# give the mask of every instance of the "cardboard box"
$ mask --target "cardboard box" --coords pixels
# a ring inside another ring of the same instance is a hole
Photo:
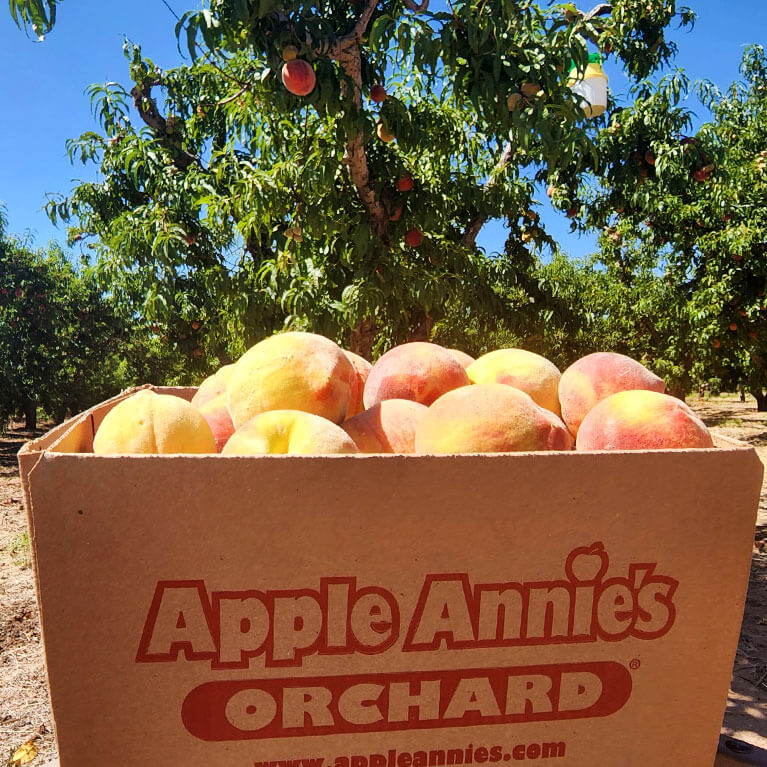
[[[150,456],[102,457],[89,454],[95,429],[118,396],[24,447],[19,455],[35,560],[50,686],[62,767],[159,764],[189,767],[415,767],[550,763],[570,767],[700,767],[714,762],[745,597],[763,467],[751,448],[617,453],[550,453],[447,456]]]

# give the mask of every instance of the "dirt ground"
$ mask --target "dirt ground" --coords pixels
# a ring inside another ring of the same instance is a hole
[[[25,539],[26,522],[15,454],[24,442],[37,435],[16,428],[0,437],[0,765],[19,746],[33,738],[40,753],[33,763],[42,766],[56,758],[53,724],[46,686],[39,624],[32,571]],[[722,732],[767,749],[767,481],[763,487],[756,533],[750,583],[727,709]],[[767,466],[767,413],[757,413],[755,402],[749,398],[744,405],[733,395],[707,400],[690,400],[691,404],[715,432],[741,440],[754,446]]]

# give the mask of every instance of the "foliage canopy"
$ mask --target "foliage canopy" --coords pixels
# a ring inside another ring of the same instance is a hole
[[[297,0],[214,0],[205,10],[185,14],[176,30],[194,61],[162,73],[137,45],[125,44],[132,84],[94,85],[90,94],[104,133],[87,133],[69,144],[71,157],[98,164],[103,180],[78,185],[68,197],[50,202],[51,217],[71,222],[70,240],[88,244],[97,253],[99,274],[127,315],[136,312],[156,323],[189,354],[199,350],[225,362],[258,338],[282,327],[313,329],[334,337],[366,355],[395,342],[425,336],[450,306],[461,306],[473,316],[506,316],[515,309],[507,298],[517,287],[528,291],[534,262],[531,250],[550,241],[533,207],[536,184],[555,183],[571,194],[586,175],[608,172],[613,160],[600,152],[601,121],[588,121],[568,81],[572,62],[582,72],[593,44],[611,53],[633,79],[647,76],[670,59],[676,47],[663,34],[675,16],[688,25],[693,14],[672,2],[652,3],[622,0],[584,12],[567,3],[547,6],[516,0],[458,0],[446,10],[430,10],[428,0],[301,2]],[[317,85],[306,98],[290,94],[279,76],[288,51],[312,65]],[[487,255],[476,248],[476,236],[486,220],[506,219],[510,233],[502,253]],[[386,100],[371,99],[375,86],[385,86]],[[413,188],[403,192],[397,183],[410,174]],[[389,143],[379,138],[380,127],[397,137]]]

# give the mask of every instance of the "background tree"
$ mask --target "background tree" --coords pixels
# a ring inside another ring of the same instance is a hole
[[[686,135],[690,126],[684,111],[674,106],[677,93],[683,94],[685,83],[677,76],[657,92],[645,85],[633,106],[612,117],[610,127],[601,137],[603,152],[621,153],[625,160],[623,173],[609,174],[588,199],[586,225],[604,227],[602,240],[617,265],[626,254],[625,244],[640,240],[656,253],[656,267],[673,290],[687,320],[677,327],[686,331],[687,339],[675,333],[660,340],[681,353],[676,363],[689,370],[693,359],[704,369],[701,376],[717,377],[730,387],[742,385],[756,397],[759,410],[767,410],[767,259],[767,59],[762,48],[754,45],[745,52],[741,69],[743,79],[722,95],[711,83],[700,87],[700,96],[713,117],[694,136]]]
[[[127,323],[117,317],[112,307],[97,285],[90,269],[73,267],[59,248],[33,249],[17,239],[5,236],[0,229],[0,426],[13,416],[22,415],[28,429],[36,428],[39,411],[59,421],[117,393],[121,389],[140,380],[182,380],[181,361],[157,334],[140,322]]]
[[[185,350],[228,361],[257,339],[281,327],[312,329],[334,337],[366,356],[392,342],[427,337],[448,306],[461,306],[478,316],[508,316],[516,307],[507,298],[533,263],[527,249],[547,236],[533,216],[532,201],[536,183],[559,180],[563,168],[573,189],[580,178],[603,168],[597,139],[600,121],[588,121],[567,83],[572,60],[583,68],[592,40],[611,52],[633,79],[645,76],[670,59],[675,49],[662,34],[675,15],[689,24],[691,13],[672,4],[619,0],[582,13],[568,3],[549,7],[506,0],[459,0],[447,10],[430,10],[428,0],[375,2],[254,0],[239,3],[213,2],[208,10],[186,14],[177,28],[195,62],[163,73],[133,45],[126,46],[132,83],[127,89],[113,83],[91,90],[104,135],[87,134],[69,145],[72,155],[99,165],[103,180],[78,186],[69,198],[52,201],[50,213],[73,224],[70,241],[89,242],[98,257],[99,272],[125,313],[145,316]],[[476,249],[476,234],[490,218],[507,218],[511,232],[503,252],[489,257]],[[292,95],[280,79],[285,60],[296,56],[307,64],[317,83],[307,96]],[[15,2],[18,14],[35,3]]]
[[[542,355],[563,369],[580,357],[593,351],[604,349],[610,335],[608,328],[609,317],[599,309],[605,286],[601,284],[603,270],[592,269],[589,265],[570,258],[553,245],[554,257],[544,264],[538,257],[524,272],[516,274],[517,281],[508,287],[504,297],[506,312],[504,316],[476,315],[464,306],[450,306],[446,308],[445,317],[434,326],[433,340],[449,348],[454,347],[465,351],[475,358],[498,348],[521,347]]]

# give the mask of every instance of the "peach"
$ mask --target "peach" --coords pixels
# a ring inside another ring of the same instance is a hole
[[[528,394],[506,384],[488,383],[459,388],[444,394],[429,407],[416,431],[415,445],[417,453],[444,454],[553,450],[569,450],[572,446],[572,439],[564,424],[555,414],[537,405]]]
[[[365,410],[363,401],[364,387],[372,366],[370,362],[356,353],[350,351],[344,350],[344,352],[354,367],[355,373],[348,409],[346,415],[346,419],[352,418]]]
[[[458,360],[465,369],[470,365],[475,362],[475,359],[468,354],[458,349],[448,349]]]
[[[701,448],[713,448],[713,440],[705,424],[684,402],[670,395],[648,390],[630,390],[616,393],[602,400],[589,411],[582,421],[576,443],[576,450],[635,450]]]
[[[515,387],[529,394],[537,404],[561,416],[558,390],[561,373],[555,365],[541,355],[519,348],[504,348],[487,353],[476,360],[466,371],[473,384],[490,383],[501,383]]]
[[[279,454],[312,455],[357,453],[358,449],[349,435],[338,425],[320,416],[302,411],[281,409],[262,413],[254,417],[236,431],[224,446],[222,455],[252,455]]]
[[[464,368],[450,351],[436,344],[418,341],[407,343],[394,347],[379,358],[374,364],[365,385],[364,396],[365,407],[369,408],[385,399],[409,399],[428,406],[441,395],[455,388],[468,385],[470,381]]]
[[[407,172],[398,180],[395,186],[398,191],[403,192],[407,192],[413,189],[414,183],[413,175]]]
[[[621,354],[610,352],[597,352],[581,358],[568,367],[562,374],[559,385],[559,394],[562,416],[571,433],[576,437],[581,423],[588,412],[600,401],[611,395],[621,391],[640,389],[663,393],[665,389],[664,381],[636,360]]]
[[[429,408],[412,400],[390,399],[383,401],[343,423],[342,428],[353,440],[362,453],[415,453],[415,431]]]
[[[271,410],[302,410],[328,419],[336,423],[342,422],[347,412],[355,378],[355,369],[348,357],[338,345],[331,340],[317,334],[302,332],[284,332],[264,339],[251,348],[238,360],[227,387],[227,403],[235,428],[239,427],[256,415]]]
[[[404,238],[404,242],[407,246],[412,247],[417,247],[421,244],[423,237],[422,232],[417,228],[412,228],[405,234]]]
[[[387,93],[384,87],[379,84],[375,84],[371,89],[370,94],[370,99],[376,103],[380,103],[384,101],[387,97]]]
[[[235,430],[233,422],[227,406],[227,397],[225,391],[213,399],[203,403],[198,409],[203,416],[210,427],[216,444],[217,451],[220,452],[228,440]]]
[[[229,379],[234,369],[234,364],[229,364],[223,366],[215,373],[203,380],[200,384],[197,391],[190,402],[194,405],[199,408],[209,401],[226,392],[226,387]]]
[[[216,453],[216,445],[210,427],[196,407],[180,397],[160,394],[145,388],[114,406],[105,416],[98,429],[93,442],[93,452],[100,455],[127,454],[141,454]]]
[[[316,75],[311,65],[303,59],[292,59],[284,63],[282,68],[281,75],[283,83],[287,90],[297,96],[307,96],[313,91],[316,84]]]
[[[382,121],[379,121],[377,125],[377,134],[380,139],[385,143],[390,143],[395,139],[395,135],[390,131]]]

